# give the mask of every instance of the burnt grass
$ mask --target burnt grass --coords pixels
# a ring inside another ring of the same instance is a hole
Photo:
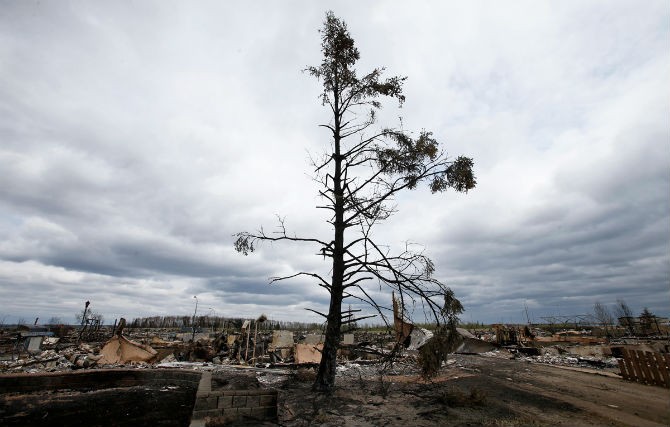
[[[521,412],[513,409],[509,402],[523,401],[525,407],[533,406],[538,411],[564,412],[567,419],[569,413],[580,412],[577,407],[502,385],[484,389],[478,384],[472,384],[466,378],[446,385],[442,384],[401,385],[386,393],[385,397],[381,396],[377,385],[371,383],[369,386],[353,389],[342,386],[331,395],[310,395],[310,384],[291,385],[283,396],[283,404],[280,408],[280,424],[288,426],[333,425],[452,425],[456,426],[481,425],[553,425],[553,422],[544,422],[529,416],[527,411]],[[346,422],[352,418],[356,418],[357,422]]]
[[[280,386],[279,424],[286,426],[309,426],[313,425],[332,426],[340,425],[363,426],[427,426],[438,425],[461,426],[485,425],[498,426],[537,425],[556,425],[556,419],[572,420],[581,410],[573,405],[517,388],[506,379],[480,374],[473,376],[459,376],[457,372],[446,373],[432,381],[424,382],[417,376],[400,379],[397,375],[383,379],[378,376],[362,375],[357,378],[348,377],[338,378],[337,389],[330,395],[311,393],[311,376],[303,372]],[[542,417],[549,412],[552,417]]]

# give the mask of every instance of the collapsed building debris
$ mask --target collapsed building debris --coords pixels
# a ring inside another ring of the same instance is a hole
[[[281,360],[288,358],[292,350],[294,345],[294,341],[293,332],[289,331],[276,330],[272,332],[272,340],[270,345],[268,349],[271,355],[275,359],[273,362],[277,360],[277,356]]]
[[[158,352],[150,346],[129,340],[122,335],[126,322],[124,318],[121,318],[117,327],[115,336],[110,339],[101,349],[98,361],[101,364],[123,364],[135,362],[143,362],[150,363],[156,360]]]
[[[227,330],[215,334],[207,331],[200,332],[201,338],[195,342],[185,342],[177,339],[179,334],[172,331],[159,332],[155,330],[131,330],[132,338],[118,333],[113,338],[101,343],[96,342],[75,344],[79,331],[72,330],[62,337],[42,337],[40,350],[31,355],[26,349],[25,342],[20,333],[4,333],[0,340],[0,347],[5,349],[5,363],[0,356],[0,369],[21,369],[22,362],[29,369],[75,369],[94,366],[134,363],[153,363],[165,360],[201,362],[220,364],[241,364],[262,366],[303,363],[313,363],[318,357],[317,353],[307,358],[296,356],[296,344],[307,344],[314,347],[324,340],[320,333],[298,333],[282,330],[256,330],[251,322],[250,334]],[[392,333],[359,331],[352,334],[344,334],[338,356],[343,360],[374,360],[383,357],[390,352],[399,333],[411,331],[405,340],[409,352],[421,347],[430,340],[432,332],[415,326],[404,320],[400,329]],[[571,351],[588,348],[582,341],[552,341],[557,334],[542,336],[539,331],[533,330],[534,338],[521,335],[521,342],[516,345],[507,345],[511,355],[517,353],[521,356],[544,356],[547,348],[564,348],[574,346]],[[501,347],[497,343],[500,330],[471,332],[457,327],[461,342],[454,352],[483,354]],[[647,350],[667,352],[668,348],[661,345]],[[586,355],[580,354],[576,357],[602,357],[602,355]],[[632,340],[619,340],[623,344]],[[23,333],[28,332],[30,328],[24,328]],[[621,354],[613,355],[620,358]]]
[[[471,354],[479,354],[494,350],[494,349],[498,347],[491,343],[478,338],[471,333],[465,329],[461,328],[456,328],[457,331],[462,339],[462,343],[457,347],[455,351],[456,353]]]
[[[321,353],[323,349],[323,344],[303,344],[299,343],[295,345],[295,350],[294,360],[296,364],[307,364],[311,363],[318,364],[321,359]]]
[[[137,362],[143,362],[150,363],[155,361],[158,353],[151,346],[139,343],[129,340],[121,335],[117,335],[111,339],[104,345],[100,351],[101,358],[97,362],[101,364],[123,364]]]
[[[403,301],[395,298],[395,293],[392,293],[393,312],[394,324],[394,328],[396,336],[396,343],[402,343],[406,348],[409,344],[408,340],[413,329],[414,329],[414,325],[406,319]]]
[[[26,325],[20,327],[20,335],[23,340],[24,349],[29,353],[36,353],[41,351],[41,347],[43,342],[45,338],[53,337],[54,333],[46,330],[46,328],[38,326],[24,326]]]
[[[179,328],[132,329],[124,336],[125,319],[121,319],[111,339],[79,343],[80,331],[73,328],[23,328],[22,332],[4,333],[0,336],[0,350],[20,348],[20,353],[15,351],[10,357],[0,358],[0,373],[32,373],[114,368],[131,365],[135,368],[152,369],[182,368],[215,370],[235,368],[256,373],[263,384],[270,386],[291,374],[277,374],[281,369],[294,373],[296,369],[311,372],[320,361],[324,337],[320,330],[280,330],[261,327],[264,315],[254,320],[230,324],[216,333],[213,328],[188,328],[188,333],[179,333]],[[457,336],[447,347],[447,352],[477,354],[487,357],[514,359],[524,362],[584,369],[597,369],[613,374],[622,363],[624,349],[642,349],[666,354],[669,349],[667,340],[643,345],[638,338],[622,338],[613,345],[601,344],[602,340],[588,335],[588,331],[547,331],[528,325],[496,325],[496,327],[470,331],[462,328],[456,328]],[[432,331],[411,323],[406,317],[400,301],[394,300],[394,328],[385,330],[363,329],[342,335],[338,358],[341,364],[337,375],[359,371],[361,366],[376,366],[393,354],[393,365],[417,366],[422,357],[420,350],[435,337]],[[656,384],[662,380],[662,366],[656,375],[648,363],[650,376],[646,376],[644,365],[638,365],[640,375],[634,366],[624,361],[621,376],[633,381]],[[27,332],[54,332],[41,337],[39,351],[26,345]],[[228,400],[227,394],[216,395],[217,404]],[[109,329],[101,329],[99,335],[109,337]],[[441,358],[438,368],[451,362]]]
[[[408,337],[409,341],[406,347],[409,350],[417,350],[427,343],[435,335],[430,331],[424,328],[413,327]]]

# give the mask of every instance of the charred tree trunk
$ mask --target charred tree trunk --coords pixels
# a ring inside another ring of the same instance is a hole
[[[340,126],[338,85],[333,88],[335,119],[333,135],[334,141],[334,158],[333,193],[335,201],[334,206],[334,239],[331,287],[330,291],[331,295],[326,328],[325,341],[322,356],[316,380],[312,388],[316,391],[331,392],[335,385],[335,380],[337,360],[337,352],[339,347],[342,321],[341,315],[344,286],[344,233],[345,229],[344,216],[344,194],[342,180],[341,130]]]
[[[333,296],[331,299],[329,313],[327,322],[325,340],[322,357],[320,363],[317,377],[313,386],[313,390],[317,391],[328,392],[332,391],[335,385],[335,380],[337,361],[337,353],[339,346],[339,342],[341,327],[341,317],[342,291],[340,290],[339,297]]]

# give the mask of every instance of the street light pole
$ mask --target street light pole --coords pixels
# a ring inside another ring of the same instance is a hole
[[[207,319],[207,327],[212,329],[212,332],[216,333],[216,322],[215,311],[213,307],[209,307],[209,311],[206,317]],[[211,321],[213,320],[209,317],[213,315],[214,313],[214,322]]]

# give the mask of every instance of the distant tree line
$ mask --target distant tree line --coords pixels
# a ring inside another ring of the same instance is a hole
[[[134,318],[129,324],[128,328],[164,328],[169,329],[194,328],[208,328],[216,330],[229,329],[240,329],[246,320],[253,320],[255,319],[232,318],[220,316],[211,316],[207,315],[194,317],[187,315],[178,316],[174,315],[168,316],[157,316]],[[322,328],[322,324],[268,319],[258,323],[258,330],[317,330]]]

